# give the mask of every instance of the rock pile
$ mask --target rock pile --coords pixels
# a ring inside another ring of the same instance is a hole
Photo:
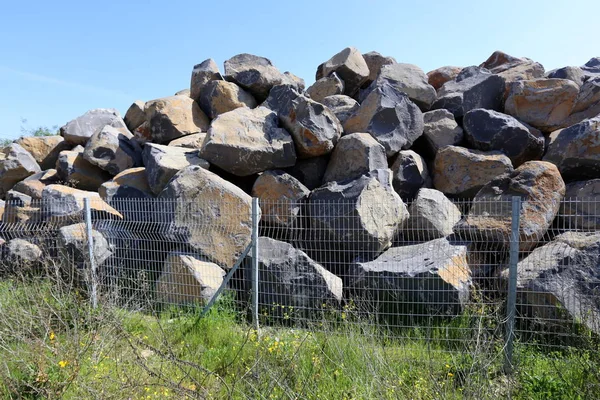
[[[501,252],[507,249],[510,225],[509,197],[521,196],[521,249],[525,257],[520,266],[519,285],[541,289],[562,304],[564,296],[556,292],[559,279],[599,275],[597,262],[594,271],[562,273],[542,284],[535,283],[557,263],[558,257],[541,255],[546,247],[550,255],[565,250],[574,261],[593,251],[599,240],[593,235],[580,238],[561,236],[547,246],[540,245],[554,223],[595,231],[600,224],[585,205],[563,203],[564,194],[600,197],[595,188],[600,177],[600,58],[594,58],[581,67],[570,66],[547,72],[540,63],[496,51],[479,66],[446,66],[426,73],[417,67],[374,52],[363,54],[350,46],[317,67],[315,83],[306,89],[303,80],[288,72],[281,72],[269,59],[245,53],[226,60],[222,72],[211,58],[193,67],[190,88],[170,97],[134,102],[123,117],[114,109],[94,109],[64,125],[56,137],[22,138],[0,150],[0,215],[4,228],[14,223],[58,223],[66,250],[78,247],[72,232],[80,233],[83,198],[91,198],[95,214],[113,222],[93,234],[106,236],[101,265],[121,256],[110,232],[135,244],[151,236],[165,245],[165,253],[149,255],[148,263],[159,266],[153,277],[161,298],[176,301],[207,300],[249,244],[251,233],[251,195],[260,198],[262,234],[259,260],[283,305],[301,307],[324,302],[338,305],[345,295],[383,290],[381,299],[423,299],[444,315],[464,303],[473,284],[474,252],[492,241]],[[4,236],[1,253],[29,259],[40,256],[36,249]],[[132,199],[146,199],[148,209],[141,213]],[[465,198],[469,206],[458,209],[450,199]],[[497,256],[492,272],[505,267],[502,255]],[[139,232],[131,232],[132,223],[145,222]],[[414,289],[432,292],[426,295],[406,294]],[[181,282],[194,282],[184,292]],[[433,296],[435,291],[443,291],[446,297]],[[319,257],[329,251],[336,257]],[[397,246],[406,239],[411,246]],[[123,264],[112,262],[113,270]]]

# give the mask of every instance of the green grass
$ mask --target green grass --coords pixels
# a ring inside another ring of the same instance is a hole
[[[384,335],[365,335],[361,324],[340,324],[319,326],[319,331],[286,327],[262,328],[259,333],[242,321],[225,300],[204,318],[199,319],[196,310],[165,310],[157,316],[107,307],[91,310],[86,299],[73,288],[55,285],[47,281],[29,279],[0,281],[0,398],[129,399],[199,398],[354,399],[460,399],[464,398],[581,399],[596,398],[599,391],[598,353],[588,351],[566,351],[555,353],[517,345],[515,355],[518,365],[512,377],[502,373],[502,351],[495,342],[490,348],[480,349],[474,340],[463,348],[452,351],[440,340],[443,330],[437,328],[434,337],[414,329],[410,339],[401,340]]]

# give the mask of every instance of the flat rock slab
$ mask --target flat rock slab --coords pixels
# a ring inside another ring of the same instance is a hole
[[[60,129],[60,135],[64,138],[67,143],[74,145],[85,145],[90,137],[99,129],[107,125],[117,128],[126,128],[126,125],[117,110],[113,109],[92,109],[81,116],[69,122]]]

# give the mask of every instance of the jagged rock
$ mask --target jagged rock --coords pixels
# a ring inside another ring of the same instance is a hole
[[[41,222],[41,218],[39,202],[32,204],[32,197],[26,194],[12,190],[11,189],[7,194],[6,199],[6,203],[4,213],[1,221],[6,224],[35,224]],[[24,228],[16,228],[20,230]]]
[[[573,109],[580,88],[572,81],[564,79],[536,79],[534,80],[526,80],[513,82],[510,87],[506,101],[505,106],[506,113],[545,132],[549,132],[560,126],[563,121],[568,117]]]
[[[398,63],[394,63],[382,67],[375,81],[366,91],[360,99],[366,98],[368,92],[377,86],[380,86],[386,83],[392,86],[398,91],[406,93],[412,101],[416,104],[423,110],[428,110],[436,99],[436,90],[428,82],[427,75],[417,66],[412,64]]]
[[[112,205],[113,200],[133,198],[154,198],[152,191],[148,183],[146,172],[146,168],[142,167],[138,167],[125,170],[117,175],[112,179],[102,184],[98,190],[100,197],[108,203]]]
[[[393,175],[392,181],[394,189],[402,199],[409,201],[413,199],[421,187],[431,187],[431,180],[425,160],[418,154],[411,150],[405,150],[399,152],[391,168]]]
[[[338,76],[334,71],[331,74],[322,78],[318,80],[312,85],[308,88],[306,92],[310,98],[317,102],[322,103],[324,98],[329,96],[338,95],[342,95],[344,92],[344,83]]]
[[[116,175],[129,168],[141,166],[142,161],[141,154],[142,150],[139,144],[133,139],[133,135],[126,128],[115,128],[111,126],[105,126],[96,132],[88,141],[85,147],[83,154],[84,159],[106,171],[112,175]]]
[[[298,160],[296,164],[285,171],[296,178],[310,190],[313,190],[322,185],[324,176],[329,160],[329,156],[322,156],[299,160]]]
[[[513,167],[509,158],[502,153],[497,151],[487,152],[472,150],[457,146],[448,146],[438,151],[434,161],[433,182],[433,186],[445,194],[460,198],[464,197],[468,198],[472,197],[485,185],[493,179],[503,174],[513,172]]]
[[[97,191],[101,184],[111,179],[111,175],[97,166],[92,164],[84,158],[84,153],[72,151],[62,151],[59,156],[56,165],[57,173],[61,180],[82,190]]]
[[[189,97],[197,101],[199,101],[202,92],[204,88],[209,82],[217,80],[222,80],[223,78],[220,73],[217,65],[213,59],[208,59],[194,66],[191,77]]]
[[[536,249],[517,265],[517,304],[521,313],[540,320],[543,325],[546,321],[552,324],[551,328],[554,333],[559,325],[563,325],[563,329],[571,330],[574,323],[581,324],[597,334],[600,333],[600,303],[597,296],[597,283],[600,279],[600,235],[593,233],[568,232],[557,237],[552,242]],[[504,271],[503,276],[507,280],[508,271]]]
[[[150,137],[144,138],[154,143],[165,144],[176,138],[187,135],[207,131],[210,122],[208,118],[192,98],[185,96],[171,96],[150,101],[145,104],[145,110],[149,124],[150,132]]]
[[[252,189],[252,196],[259,198],[259,203],[262,213],[262,221],[277,227],[291,228],[295,226],[296,220],[300,213],[303,204],[310,194],[310,190],[294,177],[289,174],[279,170],[273,170],[262,173],[255,182]]]
[[[529,251],[535,248],[544,235],[556,216],[565,193],[565,185],[556,166],[550,163],[541,161],[530,161],[523,164],[511,173],[500,176],[487,183],[477,194],[473,200],[467,216],[454,229],[460,235],[468,239],[476,238],[508,248],[510,241],[512,207],[511,199],[514,195],[522,198],[522,206],[520,214],[519,247],[521,251]]]
[[[214,296],[221,285],[226,272],[217,265],[213,263],[201,260],[195,254],[175,253],[170,253],[164,262],[163,271],[156,283],[156,288],[157,298],[159,302],[167,304],[206,303]]]
[[[574,180],[589,179],[600,178],[600,154],[598,151],[597,139],[600,134],[600,116],[594,118],[585,120],[568,128],[553,132],[550,136],[550,141],[544,160],[554,163],[559,169],[565,180],[569,181]]]
[[[387,83],[383,84],[373,88],[355,113],[346,120],[344,127],[345,133],[365,132],[369,133],[384,147],[389,158],[400,150],[409,148],[412,144],[423,132],[423,115],[419,108],[406,95]]]
[[[480,66],[489,70],[493,73],[502,76],[506,81],[508,83],[520,80],[529,80],[544,77],[545,70],[541,64],[527,58],[520,58],[512,56],[500,51],[495,51],[487,60],[480,65]]]
[[[136,100],[128,109],[124,117],[124,121],[128,130],[132,132],[145,122],[146,122],[145,104],[146,103],[140,100]]]
[[[334,114],[341,124],[344,124],[347,119],[355,112],[359,109],[359,103],[355,100],[348,96],[342,95],[334,95],[326,97],[321,101],[323,105],[330,109]]]
[[[132,132],[135,138],[138,143],[143,144],[152,140],[152,135],[151,126],[149,121],[145,121],[144,123],[137,128]]]
[[[5,246],[6,250],[6,257],[10,260],[21,262],[32,263],[38,262],[42,259],[43,254],[42,250],[36,245],[26,240],[17,238],[11,240],[7,242]]]
[[[175,93],[174,95],[177,96],[184,96],[191,97],[191,93],[190,89],[186,88],[181,90],[180,90]]]
[[[592,105],[588,108],[583,111],[573,113],[568,117],[558,126],[556,130],[560,130],[563,127],[570,127],[580,123],[587,119],[596,118],[594,117],[600,116],[600,100],[598,102]]]
[[[393,190],[391,182],[392,174],[390,170],[384,169],[371,172],[353,181],[337,182],[331,182],[313,191],[309,199],[308,213],[310,221],[312,239],[315,244],[327,246],[330,250],[341,250],[350,255],[367,257],[371,259],[390,246],[393,238],[401,225],[408,216],[406,208],[398,194]]]
[[[55,169],[51,169],[30,176],[18,183],[12,189],[28,195],[34,200],[41,199],[43,189],[50,184],[58,183],[60,179]]]
[[[325,106],[301,94],[289,85],[281,85],[272,89],[265,103],[271,109],[277,113],[282,124],[290,133],[294,140],[298,157],[303,158],[314,157],[330,153],[333,149],[342,133],[342,127],[335,115]]]
[[[269,169],[287,167],[294,165],[296,158],[296,152],[292,138],[286,130],[279,127],[277,115],[272,111],[264,107],[260,107],[255,109],[239,108],[221,115],[212,122],[201,151],[203,157],[211,163],[228,172],[238,176],[248,176]]]
[[[581,66],[581,70],[584,72],[585,76],[585,80],[592,79],[596,77],[600,77],[600,57],[594,57],[589,60],[585,65]]]
[[[358,92],[359,88],[363,85],[370,75],[369,67],[361,54],[356,48],[350,47],[344,49],[322,64],[318,67],[316,75],[316,81],[334,72],[343,80],[345,85],[344,94],[352,97]]]
[[[446,146],[453,145],[457,145],[461,143],[464,135],[463,130],[456,122],[453,114],[447,110],[443,109],[430,111],[423,114],[424,124],[423,136],[428,144],[432,154],[436,154],[438,150]]]
[[[454,225],[460,220],[462,215],[458,207],[451,202],[442,192],[434,189],[423,188],[419,190],[415,199],[411,204],[408,210],[410,216],[403,226],[403,235],[405,239],[412,240],[431,240],[446,237],[452,234]]]
[[[89,259],[88,252],[88,238],[87,229],[85,223],[78,223],[61,227],[58,232],[58,241],[62,250],[71,256],[75,263],[80,265],[84,263]],[[96,267],[101,266],[113,253],[113,249],[102,233],[96,230],[92,230],[93,249],[94,259]]]
[[[221,80],[214,80],[207,83],[200,94],[198,101],[201,108],[208,117],[213,119],[222,114],[240,107],[245,107],[254,108],[258,105],[252,95],[241,88],[234,83]]]
[[[200,150],[201,149],[207,133],[205,132],[200,132],[200,133],[188,135],[174,140],[169,142],[168,146],[181,147]]]
[[[288,82],[291,78],[283,74],[274,66],[270,60],[266,58],[244,53],[235,56],[224,62],[225,72],[225,79],[234,83],[251,93],[259,103],[266,99],[272,87]]]
[[[364,88],[368,87],[373,81],[375,81],[382,67],[386,65],[395,64],[396,60],[392,57],[386,57],[377,52],[373,51],[362,55],[368,67],[369,71],[369,75],[367,79],[362,86]]]
[[[192,248],[225,269],[231,268],[241,254],[251,241],[251,197],[234,185],[226,181],[215,174],[197,166],[193,165],[183,169],[175,175],[160,194],[158,198],[178,201],[165,201],[164,219],[168,223],[167,236],[177,241],[186,243]]]
[[[18,182],[33,174],[40,172],[41,170],[33,156],[17,143],[13,143],[0,149],[0,199],[4,199],[8,191]]]
[[[197,150],[193,149],[174,147],[148,143],[144,148],[142,155],[143,163],[145,166],[148,183],[153,193],[156,195],[160,193],[172,177],[179,171],[190,165],[197,165],[205,169],[209,169],[209,163],[200,157]]]
[[[580,67],[572,66],[565,67],[550,71],[545,75],[546,78],[567,79],[572,81],[579,86],[583,84],[585,77],[584,71]]]
[[[446,82],[437,92],[438,97],[436,101],[432,104],[431,109],[446,109],[453,113],[456,118],[461,118],[464,114],[472,109],[479,108],[484,108],[498,111],[502,111],[505,89],[505,80],[500,76],[492,74],[486,69],[472,66],[474,67],[464,67],[454,80]]]
[[[275,316],[286,313],[291,318],[320,310],[325,306],[339,306],[342,299],[342,280],[311,259],[306,253],[293,247],[288,243],[261,236],[258,240],[259,286],[259,303],[266,309],[260,310]],[[272,306],[273,310],[268,309]]]
[[[600,215],[598,212],[598,203],[600,203],[600,179],[592,179],[592,180],[572,182],[566,185],[566,192],[558,216],[558,228],[564,230],[569,230],[600,231]]]
[[[571,113],[576,113],[584,111],[593,105],[600,102],[600,77],[587,80],[581,87],[574,107]]]
[[[41,137],[22,137],[15,142],[18,144],[31,154],[42,170],[54,168],[57,159],[60,152],[64,150],[69,150],[72,146],[64,140],[64,138],[60,136],[45,136]]]
[[[99,129],[107,125],[117,128],[126,128],[125,123],[116,109],[94,109],[87,112],[81,116],[69,122],[60,129],[60,135],[64,138],[67,143],[74,145],[85,145],[90,137]]]
[[[386,155],[385,148],[380,144],[370,135],[366,133],[354,133],[343,136],[340,140],[333,151],[322,182],[341,181],[355,179],[373,170],[380,169],[385,169],[388,165]]]
[[[440,89],[446,82],[455,80],[458,75],[462,69],[461,67],[449,66],[443,66],[427,73],[428,83],[433,86],[436,90]]]
[[[350,287],[358,297],[357,302],[362,298],[366,301],[365,306],[371,307],[370,312],[410,317],[415,314],[417,319],[421,316],[455,316],[468,301],[471,285],[471,275],[467,259],[467,246],[461,243],[454,243],[442,238],[420,244],[391,248],[373,261],[356,263],[349,274],[351,276]]]
[[[491,110],[481,109],[475,109],[466,113],[463,119],[463,124],[467,141],[475,149],[485,151],[496,150],[501,151],[511,159],[512,164],[516,167],[527,161],[540,159],[544,152],[544,137],[539,131],[530,129],[516,119],[508,115]]]
[[[281,84],[290,85],[296,90],[299,92],[304,92],[306,87],[304,79],[301,78],[288,71],[284,72],[284,78]]]
[[[46,221],[67,224],[71,221],[82,219],[84,210],[84,199],[89,198],[93,218],[122,219],[122,215],[116,210],[110,206],[95,192],[89,192],[57,184],[53,184],[45,187],[42,193],[42,197],[41,208],[42,216]]]

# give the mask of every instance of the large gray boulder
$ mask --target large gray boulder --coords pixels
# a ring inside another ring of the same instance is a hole
[[[310,190],[313,190],[322,185],[324,175],[328,165],[329,157],[327,155],[305,159],[301,159],[293,166],[284,170],[298,180]]]
[[[289,78],[285,76],[274,66],[270,60],[266,58],[244,53],[235,56],[224,62],[225,79],[236,84],[251,93],[259,103],[266,99],[272,87],[288,82]]]
[[[485,151],[496,150],[501,151],[511,159],[512,164],[516,167],[527,161],[541,159],[544,152],[544,136],[535,129],[530,129],[516,119],[508,115],[491,110],[481,109],[475,109],[465,113],[463,121],[467,142],[475,149]]]
[[[61,251],[65,251],[75,263],[81,266],[89,259],[88,240],[87,228],[85,223],[79,223],[61,227],[58,231],[58,242],[60,245]],[[94,229],[92,231],[94,262],[98,268],[112,255],[114,250],[102,233]]]
[[[83,158],[92,164],[97,166],[106,171],[112,175],[116,175],[129,168],[141,166],[142,160],[141,154],[142,150],[139,144],[134,139],[133,135],[125,128],[115,128],[108,125],[98,130],[88,141],[83,152]]]
[[[215,174],[196,165],[191,165],[178,172],[170,181],[158,197],[165,200],[164,221],[167,225],[166,234],[168,238],[184,243],[224,269],[230,269],[251,241],[252,213],[252,198],[236,186]]]
[[[16,238],[7,242],[5,246],[6,250],[6,257],[10,263],[10,261],[29,264],[39,262],[43,255],[42,250],[35,244],[23,239]],[[25,265],[19,264],[19,268]]]
[[[392,174],[390,170],[381,169],[362,176],[355,180],[342,182],[331,182],[313,191],[309,199],[308,212],[311,229],[311,238],[317,246],[326,246],[329,250],[345,252],[349,256],[361,256],[372,259],[389,247],[401,224],[409,217],[405,206],[398,194],[393,190],[391,182]]]
[[[92,217],[105,219],[118,220],[122,219],[122,215],[116,210],[101,199],[98,193],[94,192],[85,191],[62,185],[57,184],[53,184],[45,187],[42,193],[41,210],[42,216],[45,221],[52,223],[56,223],[61,226],[67,225],[73,221],[79,222],[83,219],[85,197],[89,199]]]
[[[557,69],[547,72],[545,75],[546,78],[563,79],[567,79],[572,81],[579,86],[583,84],[586,79],[585,73],[580,67],[574,66],[569,66]]]
[[[403,226],[403,238],[409,241],[420,240],[431,240],[446,237],[453,233],[453,228],[461,218],[462,214],[458,207],[451,202],[442,192],[434,189],[422,188],[418,192],[416,197],[408,209],[410,216]]]
[[[199,101],[201,93],[209,82],[217,80],[222,80],[223,78],[220,73],[217,65],[213,59],[208,59],[194,66],[191,77],[189,97],[197,101]]]
[[[244,107],[255,108],[257,105],[256,101],[252,95],[234,83],[221,80],[214,80],[207,83],[200,94],[198,102],[200,107],[209,118],[213,119],[222,114],[240,107]]]
[[[115,200],[134,198],[153,198],[154,196],[148,183],[145,167],[137,167],[125,170],[100,186],[98,192],[101,198],[110,204]]]
[[[198,150],[179,147],[174,147],[149,143],[145,145],[142,155],[148,182],[153,194],[158,195],[177,172],[191,165],[196,165],[208,169],[210,165],[205,159],[199,157]]]
[[[86,160],[83,152],[69,151],[62,151],[58,157],[56,165],[57,174],[63,182],[67,183],[79,189],[90,191],[97,191],[101,184],[111,179],[112,175]]]
[[[492,245],[498,245],[507,249],[510,242],[512,214],[512,196],[519,196],[522,200],[522,207],[520,211],[519,246],[520,251],[529,251],[536,247],[552,223],[558,212],[565,193],[565,185],[556,166],[550,163],[541,161],[529,161],[517,168],[514,172],[497,177],[484,186],[473,199],[468,214],[455,228],[455,232],[469,240],[487,241]]]
[[[455,316],[468,303],[470,290],[472,285],[471,274],[467,260],[467,245],[451,242],[444,237],[424,243],[400,247],[392,247],[373,261],[356,263],[350,273],[349,289],[357,296],[354,300],[367,307],[371,307],[367,311],[407,318]]]
[[[296,152],[293,139],[285,129],[279,127],[277,114],[263,106],[255,109],[241,108],[222,114],[213,121],[204,141],[201,152],[202,156],[211,163],[228,172],[238,176],[247,176],[270,169],[293,166],[296,161]]]
[[[442,109],[427,112],[423,114],[424,124],[423,136],[425,139],[432,154],[434,155],[442,148],[451,145],[458,145],[462,142],[464,134],[463,130],[456,122],[453,114],[447,110]]]
[[[207,133],[205,132],[200,132],[200,133],[188,135],[177,139],[172,140],[167,146],[181,147],[199,150],[201,149]]]
[[[333,73],[318,80],[306,90],[306,94],[312,99],[322,104],[325,97],[336,95],[342,95],[344,92],[344,83],[334,71]]]
[[[259,285],[259,303],[263,307],[260,311],[275,317],[283,317],[292,319],[310,314],[329,306],[338,307],[342,299],[342,280],[338,277],[313,260],[304,252],[296,249],[287,243],[266,237],[260,237],[258,241]]]
[[[571,113],[576,113],[584,111],[593,105],[600,102],[600,75],[599,77],[588,79],[580,88],[579,94],[578,94],[575,105]]]
[[[359,103],[351,97],[343,95],[334,95],[326,97],[321,101],[323,105],[330,109],[338,119],[341,124],[344,124],[347,119],[355,112],[359,109]]]
[[[400,150],[409,148],[413,143],[423,132],[424,125],[422,113],[418,106],[411,102],[407,95],[389,84],[385,83],[373,88],[355,113],[346,120],[344,127],[345,133],[365,132],[369,133],[380,143],[384,146],[389,158]]]
[[[145,110],[145,102],[140,100],[136,100],[128,109],[124,117],[124,121],[128,130],[133,131],[143,124],[147,120]]]
[[[424,187],[430,187],[432,182],[429,173],[426,162],[419,154],[411,150],[404,150],[399,152],[391,168],[394,176],[392,181],[394,189],[403,200],[409,201],[413,199],[419,190]]]
[[[5,199],[6,194],[15,184],[31,175],[41,172],[41,169],[31,154],[18,144],[13,143],[0,149],[0,199]]]
[[[60,135],[64,138],[67,143],[74,145],[85,145],[90,137],[99,129],[107,125],[119,128],[126,128],[126,124],[121,117],[118,111],[114,109],[94,109],[87,112],[81,116],[69,122],[60,129]]]
[[[592,179],[592,180],[572,182],[566,185],[565,197],[562,202],[558,216],[557,225],[559,229],[567,231],[571,230],[584,231],[600,231],[600,209],[598,206],[600,202],[600,179]]]
[[[360,88],[366,81],[370,74],[369,68],[360,52],[355,47],[348,47],[339,52],[330,59],[319,66],[316,73],[316,81],[335,72],[344,81],[345,85],[344,94],[352,97],[357,93]]]
[[[66,142],[63,137],[56,135],[55,136],[27,137],[21,137],[15,142],[31,154],[42,170],[50,169],[55,167],[56,161],[61,151],[71,149],[72,145]]]
[[[167,97],[149,101],[145,105],[145,110],[149,125],[149,131],[145,130],[139,132],[145,134],[149,134],[149,137],[140,138],[140,141],[148,141],[161,144],[166,144],[175,139],[184,136],[201,132],[205,132],[208,128],[210,121],[206,115],[192,98],[180,95]]]
[[[386,155],[385,148],[375,140],[372,136],[367,133],[353,133],[344,136],[340,139],[332,154],[323,178],[323,183],[334,181],[353,180],[373,170],[380,169],[385,169],[388,165]]]
[[[362,87],[366,88],[374,81],[375,81],[380,72],[381,68],[386,65],[395,64],[396,60],[392,57],[384,56],[377,52],[374,51],[363,54],[363,57],[368,67],[369,71],[369,75],[367,79],[364,83]]]
[[[556,165],[566,181],[600,178],[600,153],[598,149],[597,139],[600,134],[600,116],[594,118],[588,119],[567,128],[553,132],[550,136],[550,141],[545,155],[543,159]]]
[[[281,85],[272,89],[265,105],[277,113],[282,124],[293,137],[299,158],[310,158],[330,153],[333,149],[342,133],[342,126],[334,114],[325,106],[301,94],[290,85]]]

